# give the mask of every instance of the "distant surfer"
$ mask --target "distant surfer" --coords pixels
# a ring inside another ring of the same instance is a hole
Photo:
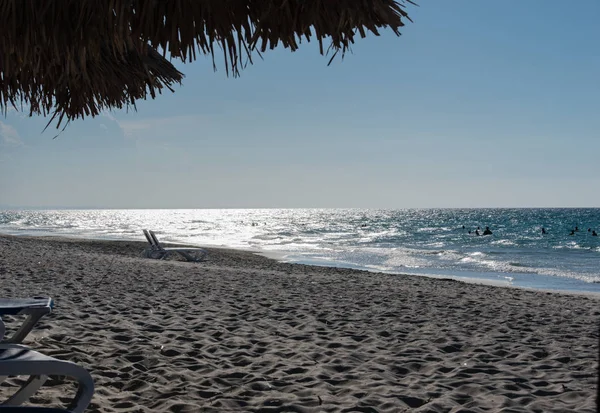
[[[590,232],[591,230],[591,228],[587,228],[589,229],[586,231]]]
[[[578,226],[576,226],[574,231],[577,232],[579,232],[579,230]]]
[[[592,232],[592,236],[598,236],[598,235],[594,229]]]
[[[574,236],[575,234],[575,230],[571,230],[570,234],[568,235]]]
[[[483,235],[492,235],[492,231],[490,230],[488,226],[487,225],[485,231],[484,229]]]
[[[541,232],[544,236],[544,234],[548,234],[547,233],[544,227],[541,228]]]
[[[475,232],[476,236],[480,236],[480,235],[478,228]]]

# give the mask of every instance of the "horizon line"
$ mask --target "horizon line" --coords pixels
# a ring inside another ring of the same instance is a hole
[[[353,207],[349,206],[341,207],[320,207],[316,206],[306,207],[103,207],[81,206],[22,206],[0,205],[0,210],[6,211],[7,210],[253,210],[276,209],[298,210],[303,209],[328,210],[341,209],[352,210],[350,209],[365,210],[403,210],[426,209],[445,209],[449,210],[454,209],[600,209],[600,206],[475,206],[460,206],[438,207],[433,206],[421,207]]]

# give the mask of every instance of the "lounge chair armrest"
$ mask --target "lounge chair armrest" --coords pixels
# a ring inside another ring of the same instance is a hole
[[[6,401],[0,404],[0,406],[12,406],[21,404],[29,398],[45,381],[45,376],[67,376],[75,379],[78,383],[78,391],[68,409],[74,413],[83,413],[91,401],[94,391],[94,386],[92,377],[85,369],[74,363],[47,356],[23,346],[14,344],[1,344],[0,349],[0,371],[3,376],[30,376],[29,381],[18,391]]]

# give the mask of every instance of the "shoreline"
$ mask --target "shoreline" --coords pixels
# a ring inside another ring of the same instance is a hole
[[[445,412],[590,412],[595,410],[600,310],[596,299],[583,296],[505,288],[422,277],[369,273],[348,269],[281,263],[251,252],[210,248],[207,262],[195,263],[140,258],[144,242],[0,236],[0,269],[6,296],[50,295],[57,303],[53,313],[41,320],[23,343],[47,355],[76,362],[92,373],[97,391],[88,412],[98,413],[174,411],[183,412],[277,412],[400,411]],[[37,401],[45,406],[60,406],[64,391],[51,385]]]
[[[390,272],[357,267],[351,264],[345,265],[333,262],[329,265],[325,262],[321,264],[299,260],[289,260],[285,258],[291,254],[274,251],[259,250],[248,248],[240,248],[199,244],[191,244],[172,242],[163,242],[163,244],[170,246],[181,246],[200,247],[210,250],[228,250],[252,253],[280,263],[309,266],[321,268],[341,268],[371,274],[376,274],[406,277],[421,277],[437,279],[449,279],[460,282],[471,284],[477,284],[486,285],[503,288],[514,288],[532,291],[546,292],[579,296],[585,296],[600,299],[600,292],[572,289],[568,289],[533,287],[517,285],[511,285],[512,281],[496,280],[490,278],[467,276],[463,276],[449,273],[443,274],[410,273],[394,272]],[[146,243],[140,236],[140,240],[111,238],[92,238],[85,236],[78,237],[71,234],[63,236],[54,234],[42,235],[30,235],[28,234],[18,235],[0,232],[0,237],[21,237],[39,239],[81,241],[122,242],[140,242],[142,250]]]

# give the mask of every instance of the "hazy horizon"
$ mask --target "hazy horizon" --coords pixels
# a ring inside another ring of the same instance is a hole
[[[74,121],[57,138],[53,127],[42,133],[49,118],[27,116],[12,109],[0,121],[0,204],[10,208],[188,209],[241,208],[374,208],[378,209],[522,207],[583,208],[600,206],[599,177],[600,131],[600,56],[598,52],[600,1],[582,0],[569,7],[556,0],[481,2],[458,0],[451,2],[419,2],[419,7],[406,6],[411,19],[398,39],[391,31],[357,40],[352,53],[328,66],[328,57],[319,56],[316,42],[303,43],[297,53],[277,47],[243,71],[240,78],[227,78],[222,64],[215,74],[210,59],[203,57],[191,64],[175,63],[186,76],[183,85],[152,100],[138,102],[138,112],[112,111],[93,119]]]
[[[188,207],[172,208],[150,207],[145,208],[137,207],[105,207],[83,206],[62,206],[58,205],[52,206],[0,205],[0,210],[274,210],[278,209],[285,210],[382,210],[438,210],[457,210],[510,209],[547,209],[551,210],[566,209],[580,209],[584,210],[593,209],[600,209],[598,206],[494,206],[472,207],[402,207],[395,208],[391,207],[387,208],[351,207],[253,207],[216,207],[200,208]]]

